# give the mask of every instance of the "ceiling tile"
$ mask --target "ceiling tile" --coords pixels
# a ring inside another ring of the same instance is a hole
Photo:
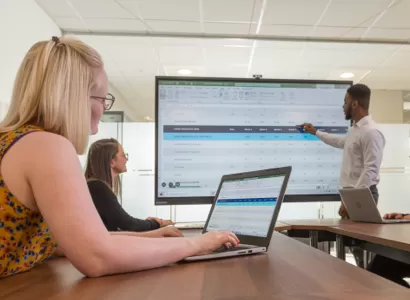
[[[410,51],[410,45],[404,45],[400,46],[400,49],[398,49],[402,52],[405,52]]]
[[[247,76],[248,65],[244,65],[232,65],[224,68],[212,67],[207,67],[207,71],[206,76],[219,77],[223,77],[238,78],[242,77],[242,78]]]
[[[355,28],[351,28],[342,35],[345,38],[359,38],[366,32],[367,28],[365,27],[359,27]]]
[[[322,80],[326,80],[329,74],[329,71],[312,71],[304,69],[302,70],[294,70],[291,74],[292,77],[298,79],[305,79]]]
[[[223,69],[221,66],[247,64],[250,58],[251,52],[251,48],[247,48],[239,47],[235,48],[225,47],[213,47],[209,48],[205,48],[205,54],[206,60],[205,62],[207,66],[211,65],[212,66],[220,66],[220,68]]]
[[[313,26],[309,26],[289,25],[262,25],[259,34],[262,35],[285,36],[290,36],[305,37],[310,36],[311,33],[313,29]]]
[[[298,49],[286,49],[264,48],[255,48],[252,63],[252,68],[265,71],[269,70],[284,69],[290,69],[296,65],[300,55],[301,51]]]
[[[151,42],[149,45],[139,44],[138,42],[134,43],[128,43],[107,43],[105,47],[106,49],[114,60],[125,60],[129,59],[131,61],[136,61],[134,60],[142,61],[154,59],[156,57],[154,49]]]
[[[149,96],[153,96],[155,89],[155,77],[153,76],[148,77],[146,76],[133,76],[131,77],[127,77],[128,82],[133,85],[138,92],[138,94],[142,96],[143,97]]]
[[[410,28],[410,20],[408,12],[410,11],[410,1],[407,0],[403,1],[396,1],[397,3],[390,8],[378,21],[375,26],[379,28]]]
[[[347,33],[354,28],[342,27],[321,26],[316,26],[318,27],[315,27],[311,36],[316,37],[340,37]]]
[[[129,36],[125,36],[116,35],[112,36],[85,36],[83,37],[87,39],[96,37],[95,38],[94,42],[100,41],[101,43],[105,43],[107,47],[113,47],[113,46],[121,48],[125,48],[148,47],[152,47],[153,45],[151,38],[147,37]]]
[[[328,79],[331,80],[345,80],[340,77],[341,74],[347,72],[351,72],[355,75],[352,79],[348,79],[351,80],[356,81],[363,77],[366,74],[372,69],[368,68],[347,67],[346,67],[341,66],[338,68],[334,68],[329,72]]]
[[[182,38],[164,37],[152,37],[152,42],[156,47],[161,46],[200,46],[204,41],[203,39],[195,38],[186,38],[180,37]]]
[[[382,51],[375,51],[370,56],[368,52],[354,50],[346,51],[334,50],[330,50],[312,51],[308,50],[303,53],[302,59],[307,62],[312,63],[319,66],[328,65],[333,66],[338,68],[342,66],[347,67],[368,68],[372,68],[380,64],[387,58],[390,53]]]
[[[405,68],[410,68],[410,51],[398,51],[394,53],[390,56],[382,63],[381,67],[393,67],[398,69]]]
[[[109,55],[112,60],[122,75],[127,76],[153,76],[158,74],[158,69],[161,67],[156,53],[152,46],[145,46],[137,44],[128,44],[128,46],[124,46],[124,44],[111,43],[106,45],[104,49]]]
[[[276,50],[281,50],[285,49],[301,51],[305,45],[307,43],[302,42],[284,41],[269,41],[260,40],[256,41],[256,47],[259,48],[272,48]]]
[[[328,0],[310,0],[308,5],[306,0],[274,0],[267,2],[265,13],[263,19],[263,24],[266,25],[313,25],[317,22],[328,2]]]
[[[111,76],[122,76],[122,74],[120,70],[117,66],[112,60],[108,59],[107,58],[103,56],[104,64],[104,68],[108,75]],[[97,50],[98,52],[98,49]]]
[[[145,64],[141,63],[131,63],[124,60],[120,60],[122,61],[116,61],[115,63],[118,69],[119,69],[122,76],[154,76],[159,74],[161,66],[160,64],[156,62],[146,63]]]
[[[67,18],[74,17],[78,17],[75,11],[71,7],[66,0],[37,0],[36,2],[40,5],[47,14],[53,18],[60,18],[62,17]]]
[[[187,0],[153,0],[131,1],[122,0],[118,2],[122,5],[135,15],[140,15],[143,19],[148,20],[163,20],[186,21],[195,21],[199,22],[200,17],[199,14],[199,1]]]
[[[373,71],[361,81],[363,83],[368,85],[373,89],[406,90],[410,88],[410,85],[407,77],[406,76],[396,77],[392,80],[386,80],[386,78],[380,76]],[[407,70],[407,74],[408,74],[410,70]]]
[[[254,42],[254,41],[250,39],[230,38],[215,39],[207,38],[208,39],[204,39],[200,40],[202,45],[205,47],[219,46],[228,47],[252,47]]]
[[[318,42],[312,42],[308,43],[305,43],[305,50],[311,50],[315,51],[316,50],[326,50],[343,51],[347,51],[353,49],[353,44],[349,43],[336,43]]]
[[[407,77],[410,72],[410,46],[379,44],[367,44],[311,42],[278,41],[260,40],[256,41],[245,39],[223,39],[175,38],[115,36],[77,36],[97,49],[103,56],[107,72],[116,87],[135,111],[147,115],[154,110],[154,81],[155,75],[179,75],[178,70],[185,68],[192,70],[192,76],[247,77],[249,60],[253,45],[255,45],[254,53],[249,75],[256,74],[262,74],[264,78],[323,79],[341,80],[340,74],[344,72],[353,72],[356,76],[352,79],[356,82],[368,73],[361,82],[369,84],[372,89],[383,88],[383,89],[410,88],[410,82]]]
[[[333,0],[327,10],[323,18],[320,23],[320,25],[331,26],[356,27],[361,27],[370,20],[374,21],[380,13],[387,8],[391,1],[392,0],[372,0],[368,1],[348,0]]]
[[[61,29],[66,30],[88,30],[88,28],[81,19],[77,18],[55,18],[54,21]]]
[[[261,0],[254,0],[253,12],[251,22],[258,23],[260,20],[261,14],[263,9],[263,5],[265,1],[267,4],[267,1]]]
[[[180,65],[187,66],[204,65],[204,58],[203,51],[201,47],[194,47],[188,46],[184,47],[182,46],[161,46],[157,48],[160,58],[161,62],[165,65]]]
[[[250,77],[254,74],[258,74],[263,76],[263,78],[270,79],[287,79],[292,78],[292,73],[289,69],[283,68],[272,68],[268,69],[263,67],[264,66],[257,65],[253,65],[249,73]]]
[[[406,40],[410,39],[410,28],[406,29],[392,29],[376,28],[372,28],[365,36],[364,38],[373,38],[389,40]]]
[[[154,31],[171,33],[175,32],[184,33],[199,33],[201,32],[201,28],[200,23],[194,22],[190,22],[170,21],[145,21],[145,22],[149,28],[150,28]]]
[[[252,22],[253,9],[254,1],[252,0],[202,0],[203,15],[204,21],[236,22]]]
[[[170,65],[164,64],[164,67],[168,76],[181,76],[178,72],[178,70],[186,68],[186,65],[182,64],[182,65],[175,66],[177,65]],[[205,67],[202,65],[199,65],[195,66],[189,66],[189,70],[193,71],[192,72],[189,76],[199,76],[197,77],[205,76],[209,76],[207,73],[206,67]]]
[[[74,7],[83,18],[135,18],[132,14],[122,7],[116,2],[112,0],[98,0],[100,1],[92,0],[94,1],[86,0],[88,1],[82,0],[70,0]]]
[[[408,75],[410,71],[410,67],[409,66],[400,68],[392,67],[381,67],[375,68],[369,75],[370,78],[374,78],[378,77],[382,78],[386,78],[386,76],[399,80],[408,80]]]
[[[93,31],[107,31],[136,32],[146,32],[147,30],[146,26],[140,21],[136,19],[116,19],[95,18],[91,19],[84,19],[85,23],[87,24],[89,29]]]
[[[249,23],[210,23],[208,22],[204,24],[205,33],[224,34],[236,34],[247,35],[250,30],[251,24]]]
[[[331,67],[329,66],[335,67],[339,66],[342,62],[346,55],[346,51],[332,50],[314,50],[306,49],[303,53],[301,59],[306,66]]]
[[[400,50],[401,47],[402,49],[402,45],[392,44],[372,44],[360,43],[358,44],[352,44],[352,48],[354,51],[358,51],[365,52],[373,54],[377,52],[380,53],[380,52],[387,53],[391,53],[395,51]]]

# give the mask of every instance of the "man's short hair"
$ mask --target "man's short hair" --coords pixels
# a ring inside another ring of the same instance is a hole
[[[369,105],[370,101],[371,91],[369,87],[363,84],[355,84],[348,88],[347,92],[353,100],[357,100],[360,106],[361,106],[366,109],[369,109]]]

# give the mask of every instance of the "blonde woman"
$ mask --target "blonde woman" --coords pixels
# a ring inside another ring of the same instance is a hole
[[[237,244],[238,238],[231,232],[211,232],[195,238],[143,238],[127,232],[111,233],[106,229],[93,204],[77,155],[83,153],[88,142],[88,135],[98,132],[98,123],[103,113],[112,103],[106,98],[108,82],[101,57],[95,50],[78,40],[54,37],[49,41],[38,42],[26,54],[17,74],[9,110],[5,118],[0,124],[0,278],[29,270],[58,252],[66,256],[76,268],[84,274],[92,277],[154,268],[178,261],[188,256],[211,252],[226,243]]]

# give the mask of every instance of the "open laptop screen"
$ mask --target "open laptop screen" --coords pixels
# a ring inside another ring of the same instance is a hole
[[[231,180],[227,180],[223,182],[211,216],[207,225],[206,231],[221,230],[229,230],[239,235],[243,235],[261,237],[267,237],[275,210],[276,204],[285,178],[285,174],[271,175],[250,178]]]

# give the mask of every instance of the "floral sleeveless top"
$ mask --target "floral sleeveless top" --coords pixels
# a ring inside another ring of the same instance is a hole
[[[51,235],[47,225],[39,212],[32,211],[19,202],[13,194],[7,188],[1,174],[0,175],[0,278],[10,275],[26,271],[49,258],[53,255],[56,249],[56,244]],[[30,133],[44,130],[38,127],[27,125],[15,130],[0,136],[0,166],[2,159],[11,146],[21,138]]]

